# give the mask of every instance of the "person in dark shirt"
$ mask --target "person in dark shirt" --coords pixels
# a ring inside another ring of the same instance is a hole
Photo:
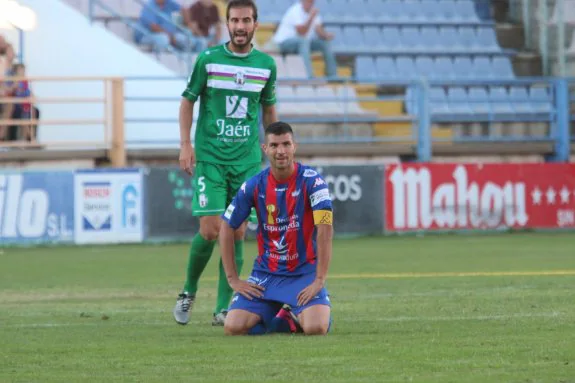
[[[198,0],[188,8],[182,11],[182,15],[184,24],[198,40],[199,42],[196,47],[197,50],[201,51],[208,47],[218,45],[221,41],[221,20],[218,8],[213,2],[213,0]],[[197,49],[198,45],[201,49]]]

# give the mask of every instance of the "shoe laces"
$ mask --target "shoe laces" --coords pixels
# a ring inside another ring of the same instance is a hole
[[[182,311],[186,312],[189,311],[190,307],[193,302],[194,297],[186,294],[181,294],[180,293],[179,298],[181,301],[181,305]]]

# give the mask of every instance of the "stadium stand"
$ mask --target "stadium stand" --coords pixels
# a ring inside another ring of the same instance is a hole
[[[256,36],[257,47],[273,55],[277,63],[279,83],[278,90],[279,108],[283,118],[297,125],[300,136],[309,143],[350,141],[356,139],[361,142],[393,141],[412,145],[417,137],[418,124],[428,111],[421,109],[423,99],[428,98],[431,135],[434,142],[457,142],[463,138],[484,142],[493,137],[503,137],[520,142],[532,140],[553,143],[551,134],[556,114],[556,90],[554,82],[530,77],[540,75],[537,66],[521,65],[522,53],[528,46],[521,37],[521,25],[510,23],[504,10],[508,0],[494,2],[487,0],[316,0],[328,30],[336,35],[333,42],[338,61],[338,80],[330,82],[321,79],[311,82],[306,80],[304,65],[299,55],[280,55],[271,38],[280,19],[292,0],[258,0],[260,27]],[[62,0],[132,45],[134,25],[146,0]],[[186,52],[168,51],[155,55],[147,46],[139,46],[142,51],[156,58],[175,74],[183,77],[188,75],[195,56]],[[314,72],[319,78],[323,72],[323,63],[318,54],[313,60]],[[223,15],[225,10],[225,1],[215,0]],[[567,39],[569,49],[575,52],[575,40]],[[535,52],[529,52],[534,62],[540,60]],[[564,15],[567,22],[574,17],[570,11]],[[554,7],[552,20],[558,17]],[[506,23],[503,28],[497,24],[502,21]]]

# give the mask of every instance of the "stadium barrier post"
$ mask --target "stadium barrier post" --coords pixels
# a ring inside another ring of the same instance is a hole
[[[570,155],[570,145],[569,122],[570,115],[569,106],[569,89],[568,80],[565,78],[557,78],[555,82],[556,120],[554,152],[550,159],[551,161],[560,162],[568,162]]]
[[[111,80],[112,127],[112,140],[111,145],[108,145],[110,148],[109,156],[112,166],[117,168],[126,166],[127,160],[125,146],[124,117],[124,80],[121,78],[113,78]]]
[[[431,130],[429,107],[429,85],[426,79],[421,79],[418,84],[417,88],[418,116],[418,126],[417,147],[416,151],[417,157],[417,161],[422,162],[427,162],[431,160],[432,151],[431,148],[431,135],[430,128]]]

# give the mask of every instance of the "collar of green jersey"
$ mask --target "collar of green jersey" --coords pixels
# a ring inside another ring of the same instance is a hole
[[[254,48],[253,44],[251,44],[251,48],[249,52],[245,53],[236,53],[231,51],[228,47],[229,42],[223,44],[224,50],[229,54],[238,57],[245,57],[249,56],[252,52]]]

